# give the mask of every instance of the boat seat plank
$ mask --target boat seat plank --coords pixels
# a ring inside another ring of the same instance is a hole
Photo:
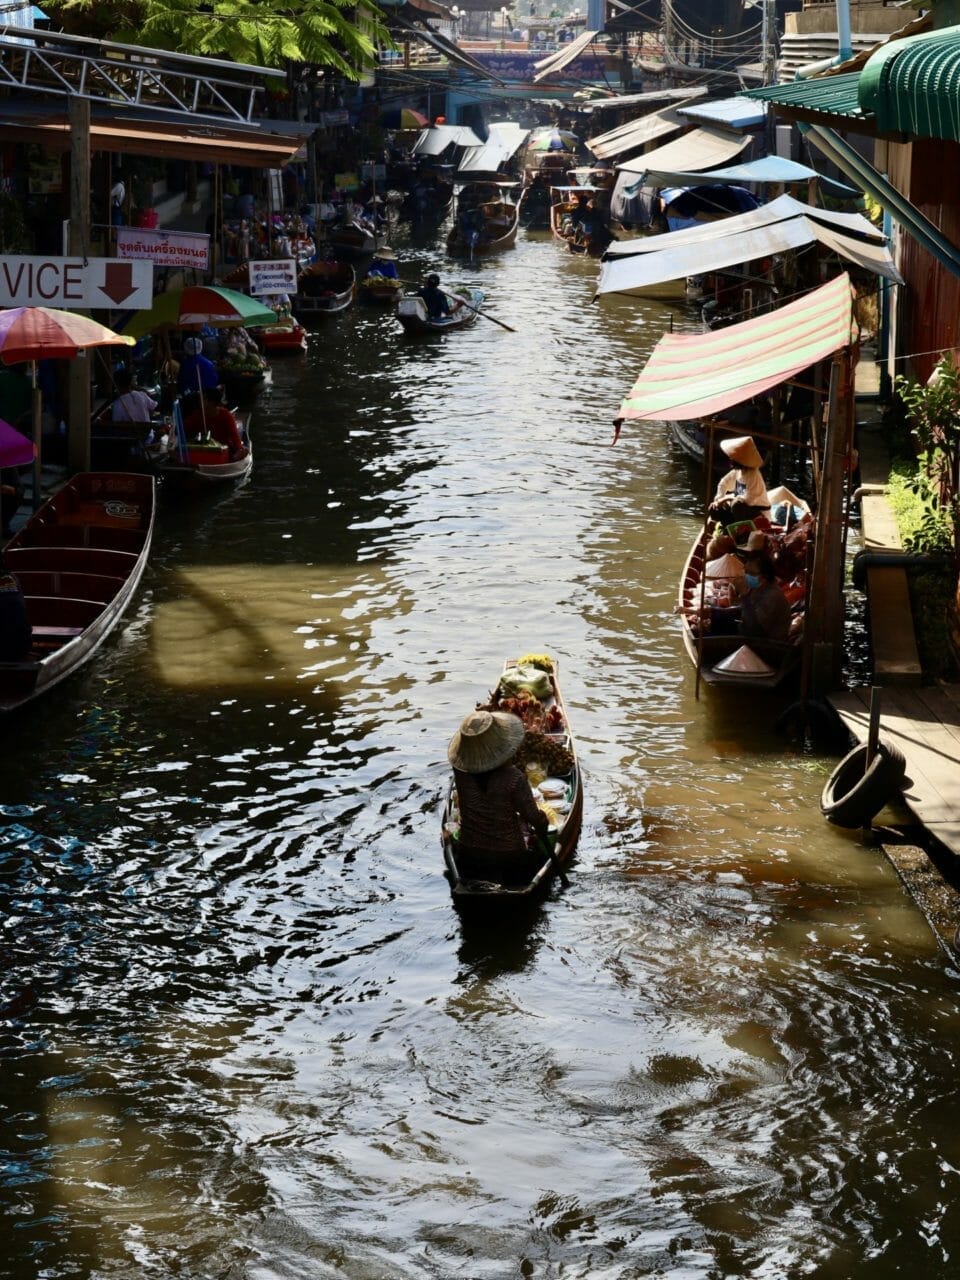
[[[73,637],[82,634],[84,628],[77,626],[64,626],[38,625],[32,626],[32,633],[34,638],[43,637]]]

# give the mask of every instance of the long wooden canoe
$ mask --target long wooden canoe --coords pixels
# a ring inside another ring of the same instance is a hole
[[[764,650],[760,655],[742,635],[713,633],[707,624],[701,631],[696,619],[700,611],[725,602],[720,596],[724,580],[708,576],[704,583],[705,552],[710,534],[703,528],[696,538],[684,567],[680,582],[677,611],[680,618],[684,648],[706,684],[773,689],[798,672],[802,654],[804,592],[802,580],[783,581],[779,583],[793,603],[794,619],[789,640],[780,644],[766,640],[756,647]],[[772,515],[780,510],[786,514],[783,522],[772,522],[764,530],[771,548],[776,549],[777,545],[799,521],[805,523],[814,536],[808,504],[781,486],[769,491]]]
[[[45,503],[4,547],[5,564],[21,583],[33,632],[32,651],[23,661],[0,663],[0,711],[7,712],[23,706],[55,686],[88,661],[114,628],[134,595],[146,565],[154,527],[155,483],[152,475],[99,472],[78,474]]]
[[[521,712],[527,731],[521,750],[521,767],[532,766],[537,774],[548,773],[551,781],[564,783],[564,796],[550,799],[532,788],[541,805],[549,805],[552,815],[553,858],[546,855],[530,880],[520,884],[504,884],[497,881],[471,879],[462,876],[457,860],[458,808],[455,781],[451,776],[442,816],[442,845],[446,871],[455,905],[459,908],[496,910],[535,902],[546,890],[554,875],[568,864],[574,852],[581,830],[583,802],[580,770],[566,710],[558,682],[558,663],[552,658],[549,676],[551,693],[546,700]],[[518,710],[498,683],[486,705],[492,710]],[[503,674],[516,670],[519,660],[508,660],[504,665]],[[556,772],[555,760],[559,755],[564,761],[564,773]],[[533,727],[538,724],[548,731],[540,732]],[[550,755],[555,759],[551,774]]]

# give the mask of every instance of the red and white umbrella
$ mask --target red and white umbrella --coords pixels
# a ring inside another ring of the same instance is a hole
[[[81,314],[32,305],[0,311],[0,360],[6,364],[30,362],[33,387],[33,443],[35,448],[33,489],[34,507],[40,504],[40,456],[42,404],[37,379],[37,361],[44,359],[71,359],[87,348],[114,345],[132,346],[136,343],[133,337],[121,335]]]

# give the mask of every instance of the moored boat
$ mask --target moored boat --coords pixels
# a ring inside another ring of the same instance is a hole
[[[459,293],[447,292],[447,296],[453,304],[459,301],[463,304],[449,315],[436,318],[430,317],[423,299],[416,295],[401,296],[397,309],[397,316],[405,331],[410,334],[439,333],[471,325],[475,322],[485,296],[482,289],[471,287]]]
[[[307,334],[305,328],[291,316],[279,317],[277,324],[251,330],[261,348],[270,355],[301,354],[307,350]]]
[[[707,558],[713,532],[705,526],[695,540],[681,575],[677,608],[685,650],[706,684],[774,688],[797,672],[802,656],[806,580],[807,542],[814,536],[815,526],[808,504],[782,485],[769,490],[770,520],[741,523],[738,533],[745,543],[724,551],[722,557]],[[762,534],[766,552],[774,563],[778,583],[791,606],[790,630],[786,641],[752,641],[732,630],[729,634],[712,628],[713,608],[725,610],[736,601],[732,583],[742,572],[741,560],[751,524]]]
[[[356,273],[352,263],[337,261],[318,261],[310,264],[299,273],[295,304],[297,315],[303,318],[310,318],[338,313],[346,309],[353,300],[356,283]]]
[[[456,215],[446,243],[448,254],[471,257],[491,254],[515,245],[519,223],[519,208],[510,193],[516,182],[497,181],[470,184],[458,198]]]
[[[236,410],[234,414],[241,440],[246,450],[242,457],[231,459],[228,448],[211,437],[189,438],[185,433],[179,405],[175,407],[176,447],[162,467],[163,486],[181,494],[186,490],[201,491],[215,488],[226,483],[235,483],[248,478],[253,466],[253,449],[250,431],[250,415],[248,411]]]
[[[357,297],[363,302],[388,307],[396,305],[403,293],[403,286],[401,280],[375,275],[368,275],[359,284]]]
[[[111,472],[77,473],[29,519],[4,547],[5,566],[20,579],[32,631],[32,649],[23,661],[0,663],[0,711],[9,712],[40,696],[85,664],[113,630],[133,596],[146,565],[152,537],[155,511],[155,481],[151,475]]]
[[[470,877],[462,873],[457,856],[459,822],[455,779],[450,778],[442,819],[442,843],[445,866],[454,902],[460,909],[501,909],[534,902],[545,892],[555,874],[561,874],[572,857],[581,830],[583,801],[580,772],[567,714],[558,683],[558,662],[542,653],[507,661],[485,709],[514,713],[523,721],[525,735],[513,763],[526,773],[539,807],[545,812],[550,823],[551,844],[531,877],[517,884]],[[536,693],[524,687],[528,684],[545,686]]]

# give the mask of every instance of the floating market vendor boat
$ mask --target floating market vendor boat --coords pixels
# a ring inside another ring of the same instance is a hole
[[[356,271],[351,263],[338,261],[319,261],[311,264],[299,272],[295,305],[298,318],[309,319],[339,313],[347,308],[353,300],[356,283]]]
[[[807,542],[814,536],[815,526],[808,504],[782,485],[767,491],[771,504],[769,521],[742,522],[737,534],[743,541],[734,547],[732,534],[724,547],[710,547],[714,532],[707,528],[702,529],[695,540],[681,576],[677,609],[680,619],[685,650],[707,684],[747,686],[753,688],[774,688],[797,672],[801,661],[806,587]],[[740,634],[713,631],[708,621],[701,625],[697,618],[714,607],[725,609],[735,603],[734,580],[742,575],[742,557],[751,527],[763,532],[766,552],[774,562],[778,582],[792,607],[790,634],[785,642],[749,642]]]
[[[535,902],[546,890],[555,873],[562,875],[574,852],[581,828],[583,801],[579,765],[558,680],[558,663],[547,655],[529,655],[505,662],[500,680],[485,706],[488,710],[509,712],[521,717],[526,731],[514,761],[527,775],[539,807],[549,816],[552,853],[544,849],[542,860],[530,879],[515,885],[463,875],[457,856],[459,824],[456,784],[451,777],[442,817],[442,842],[445,865],[455,906],[462,909],[498,909]]]
[[[210,437],[187,438],[179,402],[174,410],[175,439],[176,447],[163,466],[161,472],[165,489],[171,489],[178,494],[213,489],[226,483],[244,481],[250,474],[253,464],[253,449],[250,431],[250,414],[248,410],[236,409],[234,414],[241,439],[247,450],[242,457],[231,460],[227,446]]]
[[[145,569],[152,537],[155,509],[155,481],[151,475],[108,472],[78,473],[34,513],[3,549],[6,567],[20,579],[33,634],[31,651],[23,661],[0,663],[0,711],[10,712],[44,693],[84,665],[112,631],[132,599]]]
[[[458,198],[456,216],[446,244],[448,253],[464,257],[484,256],[515,245],[519,224],[519,207],[511,197],[511,189],[518,185],[514,180],[468,184]]]
[[[387,307],[396,305],[402,296],[403,286],[401,281],[397,279],[375,275],[367,275],[360,283],[358,289],[358,297],[362,302]]]
[[[452,304],[460,300],[464,305],[449,315],[437,318],[430,317],[423,299],[416,295],[406,295],[399,300],[397,312],[398,319],[406,332],[412,334],[425,334],[433,332],[442,332],[470,325],[475,322],[485,296],[482,289],[471,287],[458,294],[446,292]]]

